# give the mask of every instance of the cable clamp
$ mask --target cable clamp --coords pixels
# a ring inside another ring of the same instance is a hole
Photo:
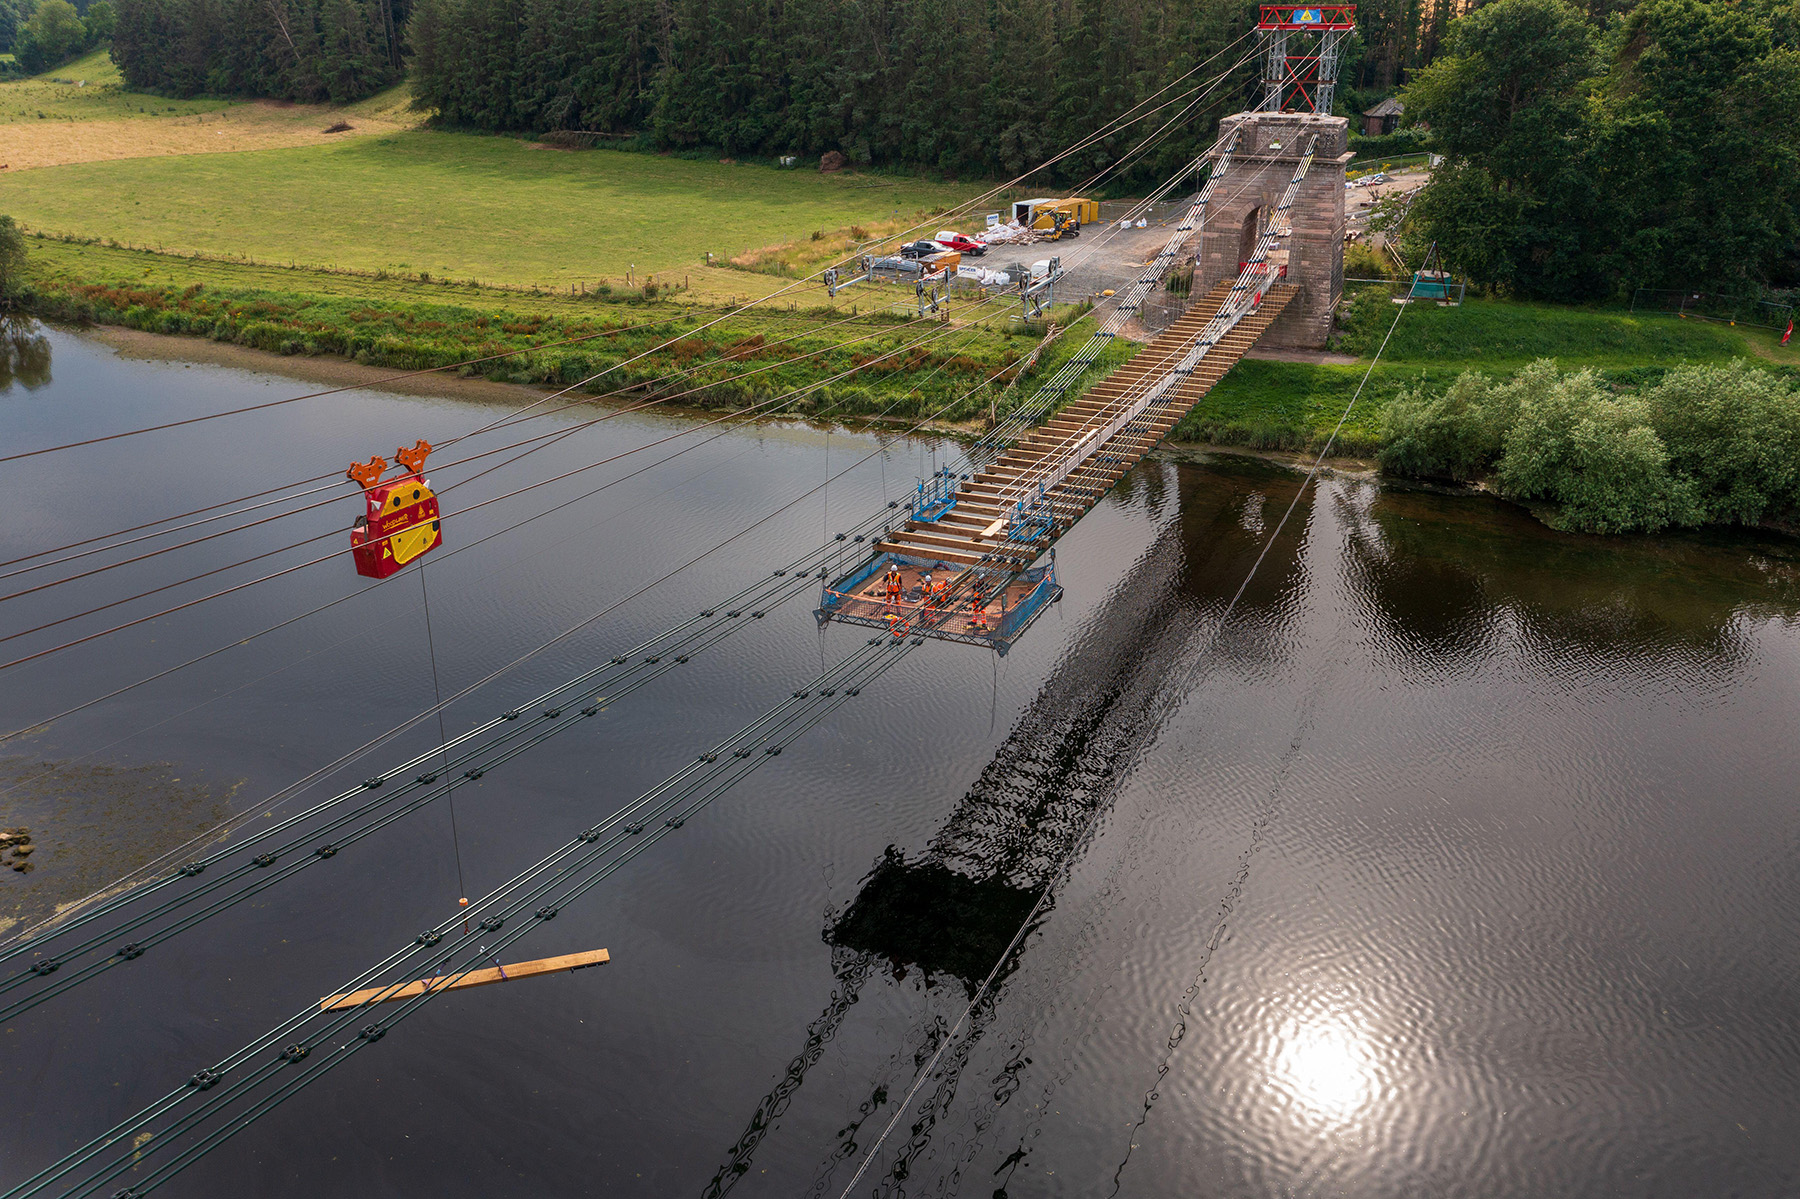
[[[591,828],[578,834],[578,839],[586,843],[592,844],[600,838],[600,831],[596,828]]]
[[[283,1060],[288,1063],[298,1063],[310,1054],[309,1047],[297,1044],[285,1048],[280,1055]]]
[[[705,763],[712,763],[717,761],[717,754],[713,752],[707,752],[698,755],[698,761]]]
[[[477,780],[483,777],[484,771],[478,768],[472,768],[464,773],[464,777],[472,781]]]
[[[563,710],[559,707],[545,710],[543,714],[547,719],[555,719],[560,717]]]
[[[623,665],[627,663],[628,659],[623,656],[614,656],[611,660],[611,664],[618,665]]]
[[[326,844],[318,847],[314,852],[316,856],[322,859],[327,859],[336,854],[338,848],[331,844]]]
[[[643,660],[649,664],[656,664],[660,662],[660,656],[648,656]]]
[[[358,1035],[362,1039],[371,1043],[376,1042],[386,1035],[387,1029],[378,1025],[370,1025],[361,1030]]]
[[[580,714],[585,717],[592,717],[596,715],[599,709],[597,704],[582,709]]]
[[[623,831],[629,835],[636,835],[642,833],[645,826],[641,823],[633,822],[625,825]]]
[[[741,611],[733,610],[726,613],[727,619],[735,619],[741,615]]]
[[[442,939],[442,934],[435,930],[428,930],[419,934],[415,939],[418,945],[426,947],[436,946]]]
[[[764,752],[768,755],[780,755],[782,747],[778,745],[766,746]]]
[[[714,614],[714,610],[703,610],[700,614],[700,618],[711,618]]]
[[[681,828],[685,819],[678,817],[668,819],[665,823],[666,827],[670,829],[677,829]]]
[[[538,909],[535,914],[538,919],[543,920],[548,920],[552,919],[557,915],[559,910],[557,907],[547,905]]]
[[[773,572],[773,577],[784,577],[787,572],[785,569],[778,569]]]
[[[505,713],[502,718],[509,721],[518,720],[522,714],[522,710],[514,709]]]
[[[35,962],[31,967],[32,972],[41,976],[53,973],[62,965],[58,959],[51,958]]]
[[[676,658],[676,662],[679,664],[685,664],[690,660],[688,655],[681,655]]]
[[[126,960],[133,960],[142,955],[144,951],[144,946],[134,942],[125,945],[116,951],[118,956]]]
[[[489,931],[496,931],[503,927],[505,922],[505,918],[501,916],[490,916],[481,922],[480,927]]]
[[[367,789],[376,789],[382,786],[385,782],[385,778],[381,776],[376,776],[365,780],[363,786]]]
[[[196,876],[202,873],[205,868],[205,863],[196,861],[185,864],[179,869],[179,874],[183,876]]]
[[[224,1079],[221,1071],[210,1068],[206,1068],[199,1071],[188,1080],[189,1085],[201,1091],[207,1090]]]
[[[437,777],[436,773],[425,773],[416,777],[415,782],[421,785],[429,785],[435,782]]]

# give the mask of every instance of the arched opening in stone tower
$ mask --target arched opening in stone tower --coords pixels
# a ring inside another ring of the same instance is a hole
[[[1240,238],[1240,247],[1237,259],[1240,264],[1247,262],[1254,252],[1261,230],[1262,207],[1250,209],[1244,220]]]

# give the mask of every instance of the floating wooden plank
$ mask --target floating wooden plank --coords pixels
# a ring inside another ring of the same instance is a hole
[[[457,990],[584,968],[608,962],[611,956],[605,948],[502,966],[472,970],[459,976],[450,974],[391,987],[380,987],[325,997],[321,1002],[321,1010],[327,1011],[354,1008],[373,1001],[381,1002],[408,999],[433,991]]]

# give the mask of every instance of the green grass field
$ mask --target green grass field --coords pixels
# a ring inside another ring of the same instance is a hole
[[[535,147],[517,139],[434,132],[408,132],[335,144],[288,149],[80,163],[0,175],[0,208],[31,228],[156,248],[261,261],[439,275],[509,284],[567,288],[572,283],[690,273],[703,268],[708,251],[724,260],[747,249],[867,220],[937,208],[962,198],[970,189],[882,176],[830,176],[602,150],[567,152]],[[730,272],[741,290],[766,291],[777,284],[765,277]]]
[[[233,106],[231,101],[211,99],[177,100],[125,91],[117,68],[105,50],[97,50],[41,76],[0,83],[0,125],[40,120],[85,121],[211,113]]]

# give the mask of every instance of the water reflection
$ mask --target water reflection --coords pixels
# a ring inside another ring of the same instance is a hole
[[[1749,651],[1744,618],[1791,615],[1800,610],[1800,557],[1791,540],[1744,530],[1657,538],[1607,538],[1555,532],[1513,505],[1459,496],[1390,490],[1368,483],[1339,487],[1333,501],[1350,549],[1346,572],[1358,605],[1378,632],[1385,656],[1417,677],[1446,677],[1471,670],[1515,637],[1543,658],[1568,665],[1572,658],[1615,672],[1635,666],[1667,671],[1672,661],[1718,673],[1739,668]],[[1721,547],[1751,552],[1720,553]]]
[[[1279,1027],[1272,1037],[1275,1049],[1270,1071],[1271,1082],[1291,1100],[1294,1109],[1314,1125],[1334,1125],[1348,1122],[1375,1099],[1379,1089],[1378,1070],[1373,1048],[1354,1022],[1340,1015],[1328,1015],[1317,1018],[1292,1020]]]
[[[702,1195],[717,1199],[748,1173],[754,1154],[869,982],[878,977],[928,988],[943,980],[956,983],[958,996],[973,995],[992,970],[996,979],[962,1038],[909,1113],[910,1136],[892,1151],[880,1189],[899,1187],[925,1152],[1029,940],[1012,940],[1097,810],[1112,801],[1141,748],[1161,726],[1180,662],[1202,628],[1223,610],[1261,547],[1263,529],[1254,514],[1291,500],[1298,479],[1252,464],[1205,477],[1151,464],[1129,474],[1118,498],[1160,511],[1179,499],[1180,513],[1109,596],[926,849],[910,858],[891,845],[870,871],[855,897],[826,927],[837,986],[775,1087],[764,1096]],[[1239,602],[1227,660],[1260,668],[1279,652],[1294,611],[1304,512],[1272,551],[1255,583]],[[812,1193],[829,1194],[834,1167],[858,1159],[866,1122],[905,1081],[885,1075],[868,1080],[858,1114],[846,1120],[820,1166]],[[935,1016],[914,1027],[895,1062],[922,1062],[946,1031]],[[997,1109],[1010,1098],[1031,1059],[1015,1051],[992,1089]]]
[[[0,315],[0,394],[9,393],[15,382],[27,390],[34,390],[51,383],[51,346],[40,325],[30,318],[17,315]]]

